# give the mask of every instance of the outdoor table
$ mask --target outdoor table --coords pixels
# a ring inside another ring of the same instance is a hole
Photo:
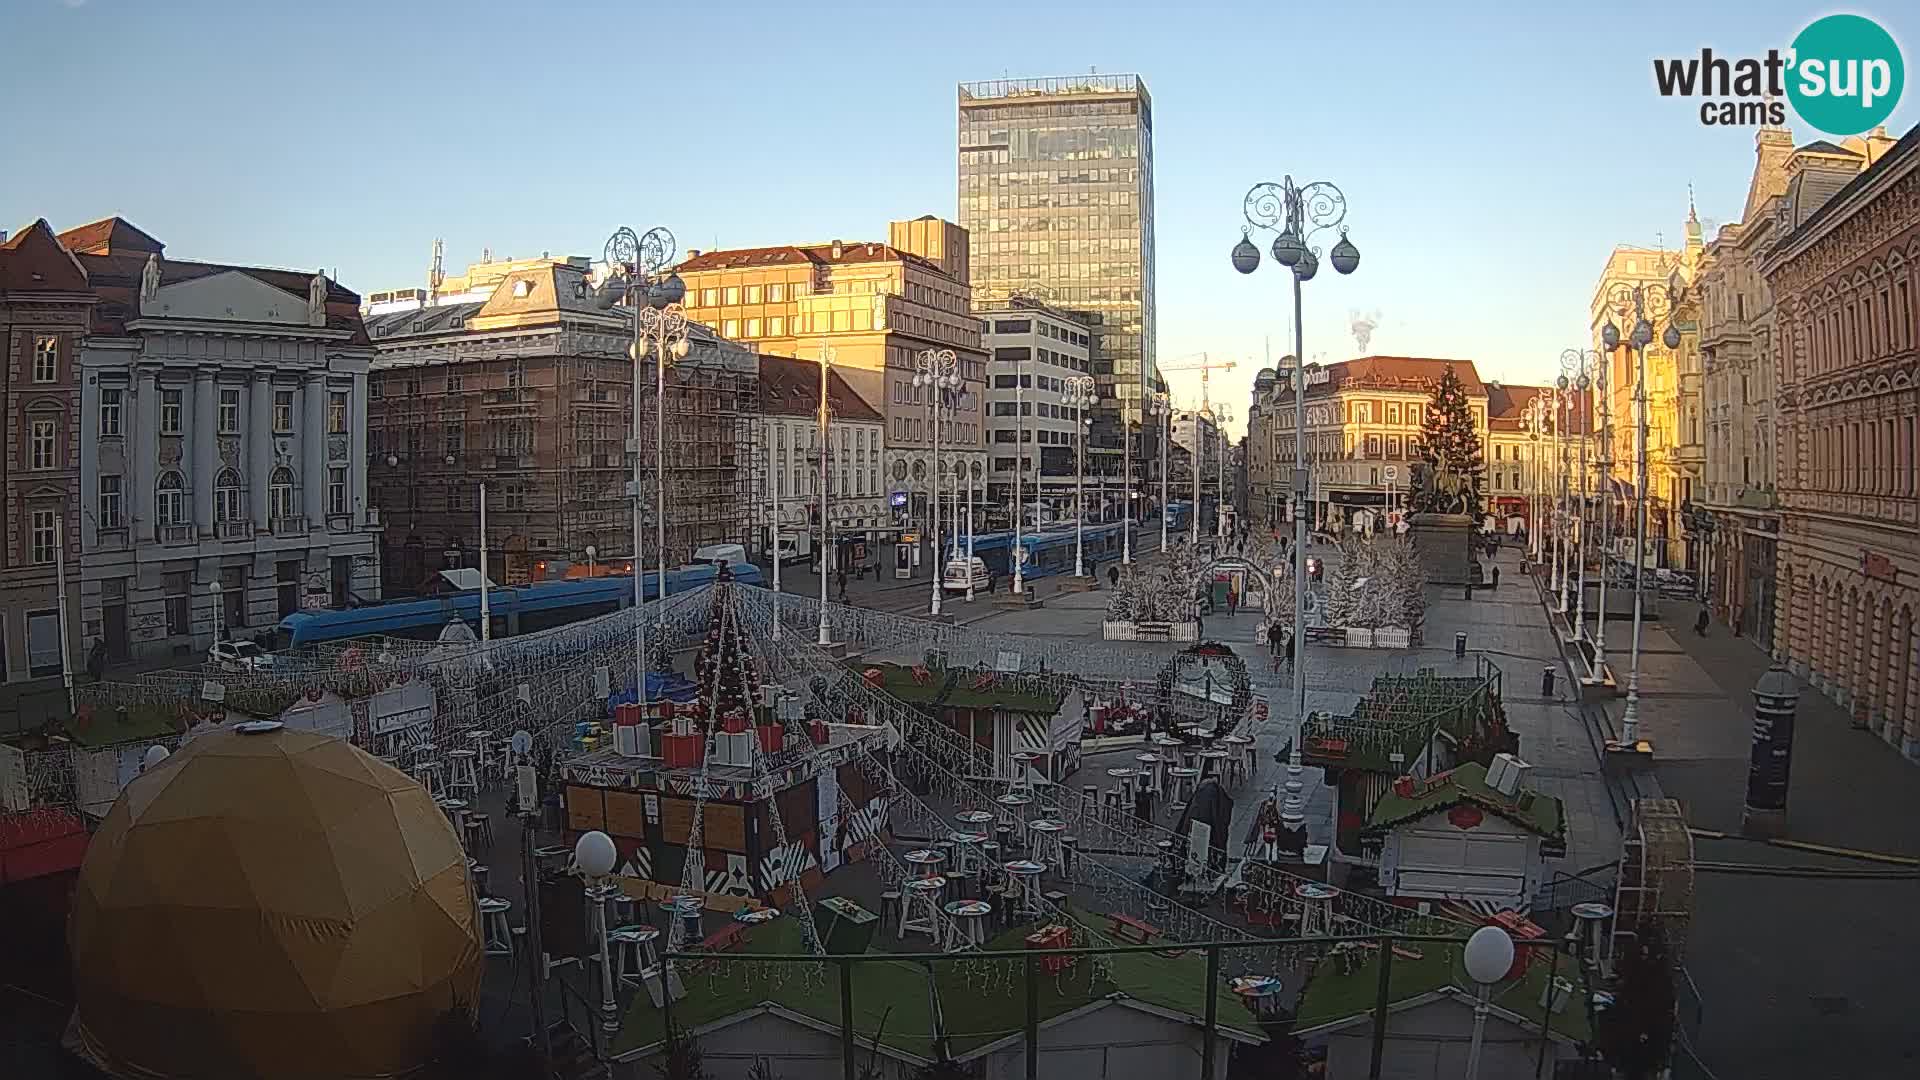
[[[945,912],[956,923],[968,945],[979,946],[985,943],[986,917],[993,911],[990,904],[979,899],[952,900],[944,905]]]
[[[917,849],[908,852],[903,858],[907,862],[919,867],[923,879],[939,877],[938,867],[946,861],[945,855],[937,850],[929,849]]]
[[[1190,800],[1194,794],[1195,782],[1200,775],[1200,769],[1178,765],[1168,771],[1173,783],[1173,799],[1178,802],[1184,802]]]
[[[982,810],[968,810],[955,815],[955,820],[968,825],[983,825],[992,823],[995,819],[995,814]]]
[[[1235,977],[1229,981],[1230,990],[1243,1000],[1250,1012],[1259,1017],[1269,1016],[1279,1008],[1282,983],[1278,977],[1266,975],[1244,975]]]
[[[1199,754],[1201,771],[1203,776],[1213,778],[1219,778],[1223,768],[1222,763],[1228,759],[1230,753],[1223,749],[1206,749]]]
[[[743,908],[734,914],[735,921],[749,926],[767,923],[780,916],[781,912],[777,907],[770,907],[756,908]]]
[[[614,954],[615,978],[623,980],[627,978],[627,957],[630,952],[633,957],[636,977],[658,963],[654,942],[660,937],[660,931],[651,925],[631,925],[620,927],[608,933],[609,944]]]

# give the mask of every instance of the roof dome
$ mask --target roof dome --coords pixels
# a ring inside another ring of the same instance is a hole
[[[426,1061],[434,1022],[444,1011],[475,1003],[483,958],[464,852],[451,826],[426,792],[402,774],[341,739],[261,723],[253,734],[232,730],[193,740],[127,785],[88,848],[75,893],[70,929],[81,1044],[114,1072],[169,1076],[361,1077],[402,1073]]]

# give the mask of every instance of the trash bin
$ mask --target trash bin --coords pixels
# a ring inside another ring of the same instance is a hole
[[[1554,694],[1555,670],[1550,664],[1542,668],[1542,696],[1551,698]]]
[[[1466,652],[1468,636],[1465,632],[1456,632],[1454,640],[1454,655],[1458,658],[1464,658]]]

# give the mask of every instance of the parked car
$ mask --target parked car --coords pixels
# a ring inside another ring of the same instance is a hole
[[[275,657],[252,641],[236,641],[216,642],[208,651],[208,661],[222,671],[233,672],[246,672],[271,670]]]

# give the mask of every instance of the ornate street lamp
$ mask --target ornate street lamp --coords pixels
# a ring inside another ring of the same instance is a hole
[[[1160,418],[1162,429],[1160,439],[1160,522],[1160,551],[1164,554],[1168,546],[1168,500],[1169,496],[1168,453],[1170,438],[1171,417],[1174,411],[1170,395],[1164,392],[1155,392],[1150,403],[1150,412]]]
[[[1061,402],[1072,409],[1076,418],[1076,435],[1077,461],[1075,483],[1076,525],[1075,568],[1074,575],[1077,579],[1086,576],[1083,559],[1085,446],[1087,434],[1091,425],[1091,418],[1087,411],[1098,402],[1094,379],[1088,375],[1070,376],[1064,380],[1065,392]]]
[[[1338,228],[1340,238],[1330,255],[1336,271],[1345,276],[1358,268],[1360,253],[1345,234],[1345,195],[1333,184],[1322,181],[1297,187],[1288,175],[1280,182],[1253,185],[1243,201],[1247,226],[1231,257],[1235,270],[1250,275],[1259,265],[1259,250],[1250,240],[1252,229],[1278,230],[1270,250],[1276,263],[1292,270],[1295,372],[1304,373],[1304,354],[1300,287],[1317,273],[1318,250],[1309,244],[1315,234]],[[1304,824],[1301,741],[1306,712],[1305,649],[1306,528],[1308,472],[1305,455],[1304,374],[1297,374],[1293,381],[1295,416],[1295,457],[1291,491],[1294,502],[1294,637],[1295,723],[1281,820],[1297,843],[1304,843]]]
[[[604,253],[610,275],[597,296],[598,306],[605,310],[623,295],[632,318],[632,339],[629,351],[632,364],[632,527],[635,621],[636,700],[646,702],[646,620],[637,616],[644,603],[644,582],[641,424],[642,360],[651,354],[658,358],[656,436],[656,512],[661,564],[657,593],[664,599],[666,590],[665,511],[663,471],[665,418],[664,405],[664,369],[666,359],[684,357],[688,351],[684,312],[678,302],[685,291],[677,276],[655,286],[652,278],[671,263],[677,247],[672,233],[660,226],[639,235],[623,225],[608,239]],[[652,329],[642,315],[653,314]]]
[[[1630,311],[1635,317],[1628,340],[1637,353],[1634,397],[1636,413],[1636,495],[1637,499],[1634,574],[1634,606],[1629,683],[1621,730],[1621,746],[1632,751],[1639,745],[1638,723],[1639,705],[1638,680],[1643,617],[1644,559],[1648,521],[1648,404],[1646,378],[1646,350],[1654,340],[1655,322],[1666,322],[1661,342],[1669,350],[1678,349],[1682,337],[1672,318],[1685,295],[1683,290],[1670,290],[1656,283],[1639,286],[1619,285],[1610,294],[1611,307],[1623,319]],[[1602,330],[1602,345],[1611,352],[1621,341],[1619,328],[1610,319]]]
[[[932,473],[930,488],[932,493],[931,542],[930,550],[934,560],[930,615],[937,618],[941,615],[944,580],[943,552],[939,528],[940,475],[939,432],[941,405],[946,393],[956,390],[961,386],[956,353],[950,349],[927,349],[915,356],[915,374],[912,381],[914,387],[928,389],[929,403]],[[971,578],[970,563],[967,572]]]
[[[1591,438],[1591,412],[1588,395],[1592,387],[1592,373],[1597,365],[1597,353],[1591,350],[1567,349],[1561,355],[1562,379],[1571,380],[1579,435],[1579,488],[1575,543],[1576,576],[1574,624],[1577,638],[1585,638],[1585,570],[1587,558],[1588,469],[1587,445]]]

